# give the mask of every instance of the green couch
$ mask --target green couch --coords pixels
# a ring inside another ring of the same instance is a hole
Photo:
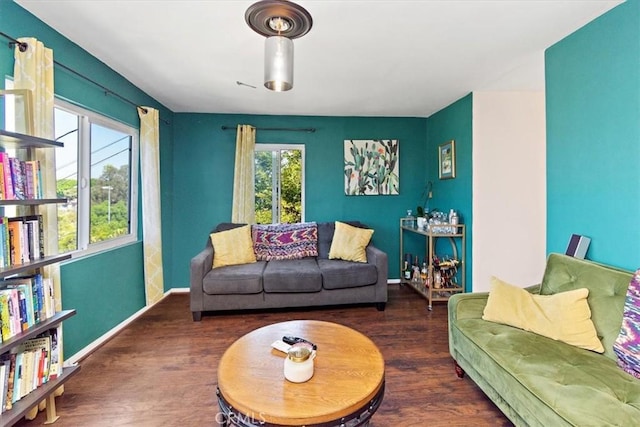
[[[548,259],[542,283],[527,290],[546,295],[585,287],[589,289],[588,301],[597,333],[605,349],[605,354],[599,354],[512,327],[482,320],[483,312],[489,293],[456,294],[449,301],[449,345],[459,378],[466,373],[516,426],[640,426],[640,381],[618,367],[612,346],[620,330],[625,296],[633,273],[558,254],[551,254]]]

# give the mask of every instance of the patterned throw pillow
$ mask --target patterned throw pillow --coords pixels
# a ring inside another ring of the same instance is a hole
[[[298,259],[318,255],[317,246],[317,224],[314,222],[306,223],[284,224],[254,225],[252,228],[252,235],[254,250],[257,260],[279,260]]]
[[[620,333],[615,342],[613,348],[618,358],[618,365],[626,372],[640,379],[640,268],[635,273],[629,285],[625,302],[623,317]]]

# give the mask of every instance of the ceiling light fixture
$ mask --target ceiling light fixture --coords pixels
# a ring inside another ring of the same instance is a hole
[[[311,16],[307,10],[293,2],[282,0],[262,0],[250,6],[245,13],[245,20],[250,28],[259,34],[267,37],[265,43],[264,72],[264,87],[274,91],[286,91],[293,88],[293,39],[303,36],[310,31],[313,22]]]

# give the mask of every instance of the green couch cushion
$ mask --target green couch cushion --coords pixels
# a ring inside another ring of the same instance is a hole
[[[456,346],[468,347],[457,349],[483,378],[491,379],[490,384],[500,395],[517,394],[518,399],[509,399],[511,405],[521,405],[513,408],[519,414],[528,413],[538,421],[530,420],[532,425],[558,425],[554,412],[568,424],[579,426],[636,425],[640,419],[640,382],[618,368],[615,361],[593,352],[581,349],[529,332],[508,326],[462,316],[457,321],[455,327],[463,337],[455,337]]]
[[[617,359],[613,351],[613,343],[619,334],[626,292],[632,276],[631,272],[625,271],[560,254],[549,254],[546,267],[540,290],[540,295],[548,295],[580,288],[589,288],[588,302],[591,312],[591,318],[596,328],[597,333],[605,349],[605,355],[613,360]]]

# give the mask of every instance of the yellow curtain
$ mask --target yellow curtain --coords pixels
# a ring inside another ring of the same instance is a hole
[[[243,223],[254,223],[255,219],[254,198],[255,200],[254,179],[254,157],[256,129],[249,125],[238,125],[237,130],[233,193],[232,222]]]
[[[14,54],[14,89],[29,89],[32,95],[31,104],[33,108],[31,115],[33,119],[33,135],[50,139],[54,139],[54,98],[53,51],[34,38],[20,38],[20,42],[27,43],[28,47],[25,52],[20,52],[17,45]],[[55,149],[36,149],[35,158],[40,161],[42,177],[43,191],[44,198],[56,198]],[[55,205],[40,205],[38,211],[43,216],[45,252],[49,255],[58,254],[58,236],[57,209]],[[62,310],[59,264],[54,264],[44,268],[42,274],[53,279],[56,305],[56,310]],[[38,411],[36,407],[25,416],[28,419],[34,419]],[[55,395],[63,393],[63,385],[57,389]],[[44,401],[39,405],[44,408]]]
[[[33,106],[33,131],[35,136],[51,139],[54,138],[54,75],[53,53],[52,49],[46,48],[43,43],[34,38],[20,38],[20,42],[27,43],[28,47],[25,52],[20,52],[17,45],[15,49],[14,78],[14,88],[19,89],[27,89],[31,91],[32,95],[31,105]],[[45,198],[56,198],[55,149],[36,149],[36,159],[40,161],[43,184],[43,194]],[[45,233],[45,253],[52,255],[58,253],[58,236],[57,209],[55,205],[48,204],[39,207],[39,213],[42,214]],[[61,311],[59,268],[58,263],[44,268],[44,275],[53,278],[56,296],[56,309]]]
[[[160,300],[164,293],[162,257],[161,209],[160,198],[159,134],[159,115],[158,110],[148,107],[139,107],[138,111],[141,122],[140,129],[140,158],[142,185],[143,244],[146,303],[150,305]]]

